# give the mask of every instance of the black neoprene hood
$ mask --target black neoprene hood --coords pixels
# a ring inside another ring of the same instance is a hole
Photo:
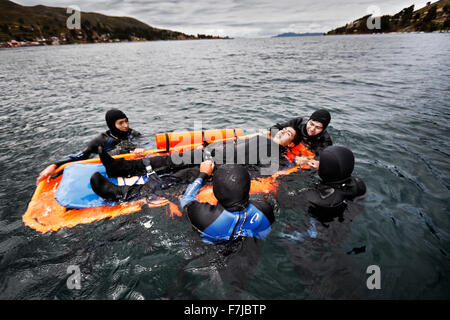
[[[321,179],[325,182],[340,182],[345,180],[350,177],[353,171],[354,167],[354,156],[352,151],[344,147],[340,146],[329,146],[322,151],[320,155],[319,172],[318,172]]]
[[[329,112],[325,109],[320,109],[316,111],[310,116],[310,120],[317,121],[323,124],[323,130],[325,130],[330,122],[331,120],[331,116]]]
[[[235,164],[226,164],[217,168],[217,169],[213,177],[213,192],[218,201],[225,209],[229,209],[239,207],[241,208],[241,210],[247,206],[249,198],[250,184],[250,176],[247,170],[244,166]]]
[[[115,123],[118,119],[128,118],[127,117],[123,112],[117,109],[111,109],[106,113],[105,118],[107,125],[110,130],[111,133],[116,137],[120,139],[126,139],[128,135],[128,132],[125,132],[120,130],[116,128]]]

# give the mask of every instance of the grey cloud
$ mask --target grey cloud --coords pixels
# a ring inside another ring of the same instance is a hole
[[[66,7],[70,5],[78,5],[82,11],[95,12],[110,15],[134,17],[154,27],[171,29],[191,34],[213,32],[234,37],[253,37],[268,36],[287,31],[298,32],[325,32],[361,17],[366,14],[368,7],[374,5],[378,6],[383,14],[392,14],[416,2],[416,8],[422,7],[428,1],[424,0],[351,0],[347,1],[319,0],[169,0],[103,0],[99,1],[77,0],[15,0],[21,5],[32,5],[43,4],[53,6]]]

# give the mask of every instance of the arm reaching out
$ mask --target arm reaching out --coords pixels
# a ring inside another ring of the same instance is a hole
[[[54,174],[55,170],[56,170],[57,166],[56,164],[52,164],[48,166],[42,171],[41,171],[36,181],[36,185],[37,185],[42,181],[47,179]]]
[[[190,202],[196,201],[196,197],[202,185],[204,180],[207,176],[211,175],[214,168],[214,164],[213,162],[208,160],[201,163],[200,168],[200,173],[198,178],[193,182],[189,185],[184,195],[181,197],[180,202],[182,208],[186,207]]]

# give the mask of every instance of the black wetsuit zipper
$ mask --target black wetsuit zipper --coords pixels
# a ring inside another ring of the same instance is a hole
[[[234,235],[237,227],[239,225],[240,219],[241,218],[240,215],[240,210],[238,213],[239,215],[238,220],[235,225],[233,229],[232,233],[229,238],[229,241],[232,241],[234,239]]]

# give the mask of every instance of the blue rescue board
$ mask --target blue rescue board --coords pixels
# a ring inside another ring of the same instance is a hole
[[[55,197],[56,201],[62,206],[73,209],[80,209],[103,206],[109,206],[116,205],[116,202],[108,201],[105,200],[96,194],[92,189],[90,183],[91,176],[97,171],[114,184],[119,185],[126,185],[141,184],[147,182],[147,176],[126,178],[110,178],[107,176],[105,167],[101,164],[81,163],[76,163],[68,166],[64,169],[63,176],[56,192]]]

